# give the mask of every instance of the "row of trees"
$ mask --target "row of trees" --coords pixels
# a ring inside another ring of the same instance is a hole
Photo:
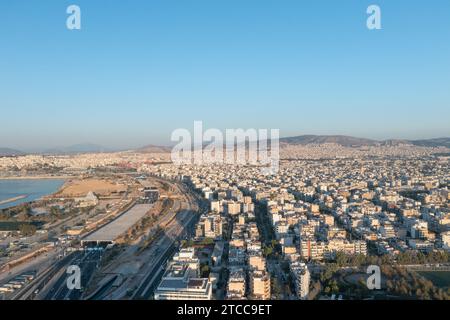
[[[361,254],[355,255],[350,255],[340,252],[336,253],[334,261],[338,267],[344,267],[348,266],[353,267],[358,267],[366,265],[408,265],[419,264],[450,263],[450,254],[443,250],[424,253],[419,251],[410,250],[400,253],[396,256],[389,255],[377,256],[366,256]]]
[[[426,253],[418,252],[413,250],[400,253],[397,257],[397,263],[401,265],[414,264],[438,263],[450,263],[450,256],[449,252],[443,250],[439,251],[434,251]]]
[[[32,213],[32,208],[29,203],[23,204],[18,206],[0,210],[0,221],[37,221],[46,223],[49,222],[55,222],[59,220],[64,219],[72,215],[75,215],[87,213],[92,209],[90,208],[81,208],[71,207],[70,210],[62,210],[57,206],[52,206],[45,202],[44,201],[44,205],[49,206],[48,214],[34,215]]]
[[[215,243],[213,238],[205,238],[201,240],[195,240],[191,239],[187,240],[181,240],[180,245],[183,249],[184,248],[195,246],[210,246],[214,244]]]
[[[413,299],[450,299],[450,289],[444,290],[436,286],[430,281],[424,278],[415,272],[407,270],[403,265],[422,263],[439,263],[448,262],[449,256],[447,252],[441,251],[426,253],[408,251],[401,254],[395,258],[387,255],[382,257],[358,255],[346,255],[342,253],[337,253],[334,261],[326,264],[319,276],[319,280],[323,288],[323,292],[328,294],[342,292],[349,296],[363,298],[368,296],[369,292],[363,276],[357,284],[351,284],[344,281],[340,281],[346,274],[342,268],[347,267],[362,267],[368,265],[379,265],[383,276],[386,290],[391,294],[401,297],[409,297]]]
[[[30,216],[31,212],[31,206],[28,204],[25,204],[18,206],[4,209],[0,210],[0,220],[3,221],[12,221],[25,220]]]
[[[382,273],[389,279],[386,283],[387,291],[393,294],[405,297],[409,297],[424,300],[450,300],[450,289],[444,290],[436,286],[430,281],[419,275],[415,272],[406,270],[407,269],[397,266],[394,267],[390,266],[382,266]]]
[[[29,237],[27,236],[32,236],[36,233],[37,229],[38,228],[34,225],[30,224],[23,224],[19,225],[19,230],[22,236]]]

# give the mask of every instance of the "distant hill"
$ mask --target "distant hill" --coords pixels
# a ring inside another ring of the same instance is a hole
[[[333,143],[344,146],[349,147],[384,145],[394,146],[402,144],[408,144],[427,147],[450,147],[450,138],[441,138],[417,140],[402,140],[398,139],[380,140],[382,141],[341,135],[302,135],[300,136],[280,138],[280,143],[292,145],[322,144],[327,143]]]
[[[0,148],[0,156],[9,156],[24,155],[25,153],[21,151],[15,149],[7,148]]]
[[[280,138],[280,145],[298,145],[319,144],[332,143],[347,147],[378,146],[397,146],[403,144],[405,144],[428,147],[437,147],[442,146],[450,148],[450,138],[427,139],[421,140],[387,139],[389,140],[378,140],[363,138],[341,135],[301,135],[299,136]],[[148,145],[135,150],[136,152],[147,153],[166,153],[171,152],[172,148],[167,146]]]
[[[407,144],[426,147],[445,147],[450,148],[450,137],[428,139],[410,140],[393,139],[383,140],[377,140],[341,135],[302,135],[298,136],[280,138],[280,145],[298,145],[319,144],[332,143],[347,147],[376,146],[396,146],[402,144]],[[30,151],[34,154],[46,154],[50,155],[67,154],[96,153],[116,152],[124,150],[113,149],[94,144],[87,143],[83,144],[77,144],[65,147],[61,147],[53,148],[42,151]],[[170,153],[173,147],[167,146],[148,145],[134,150],[134,152],[147,153]],[[10,148],[0,148],[0,156],[18,156],[28,154],[25,152]]]
[[[300,136],[281,138],[279,142],[294,145],[320,144],[333,143],[349,147],[355,146],[376,145],[380,143],[375,140],[354,137],[341,135],[302,135]]]
[[[387,139],[389,140],[384,140],[380,142],[381,145],[386,146],[397,146],[401,144],[412,144],[411,141],[398,139]]]
[[[65,147],[60,147],[48,149],[43,151],[42,153],[47,154],[67,154],[88,153],[94,153],[111,152],[116,151],[99,145],[86,143],[87,144],[77,144]]]
[[[167,153],[171,152],[172,148],[170,147],[164,146],[149,145],[145,146],[135,150],[136,152],[145,153]]]
[[[413,142],[411,143],[418,146],[433,147],[440,147],[438,146],[449,147],[450,149],[450,138],[434,138],[436,139],[417,140],[410,141]]]

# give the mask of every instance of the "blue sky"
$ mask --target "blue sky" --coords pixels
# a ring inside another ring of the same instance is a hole
[[[183,0],[109,1],[105,0],[39,1],[0,1],[0,109],[2,117],[0,129],[0,146],[27,149],[91,142],[110,147],[122,147],[169,143],[171,132],[178,127],[192,129],[194,120],[203,120],[205,128],[280,128],[282,136],[305,134],[344,134],[372,138],[425,138],[450,136],[450,2],[446,0],[385,1],[345,0]],[[382,30],[369,31],[366,27],[366,9],[371,4],[379,4],[382,14]],[[71,3],[81,7],[81,31],[71,31],[66,28],[66,9]]]

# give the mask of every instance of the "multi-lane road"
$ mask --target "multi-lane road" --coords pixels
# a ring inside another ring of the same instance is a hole
[[[163,272],[163,267],[167,261],[173,254],[176,249],[175,245],[177,240],[183,238],[188,238],[193,235],[195,222],[198,222],[199,214],[205,211],[206,207],[203,206],[202,201],[199,197],[184,186],[176,183],[177,190],[185,196],[188,208],[178,213],[176,218],[176,222],[169,227],[164,234],[158,245],[160,249],[160,253],[150,265],[147,275],[134,295],[133,298],[138,299],[147,299],[151,298],[158,284]]]
[[[91,278],[94,272],[98,267],[103,251],[103,250],[99,248],[94,250],[85,250],[80,254],[70,263],[79,267],[80,271],[81,289],[69,289],[67,283],[68,275],[63,271],[54,285],[50,289],[43,298],[46,300],[80,300],[84,290],[88,285]]]
[[[23,288],[16,293],[11,297],[11,300],[28,300],[38,298],[42,291],[51,283],[53,278],[75,259],[76,259],[80,252],[72,252],[58,260],[49,267],[41,271],[33,281],[27,286]]]
[[[157,244],[157,247],[159,252],[148,264],[148,271],[146,276],[133,296],[134,299],[147,299],[151,297],[160,278],[160,276],[163,271],[163,267],[169,258],[172,256],[176,249],[176,242],[183,234],[186,230],[190,229],[196,220],[196,216],[190,211],[183,211],[177,214],[177,222],[168,228]]]

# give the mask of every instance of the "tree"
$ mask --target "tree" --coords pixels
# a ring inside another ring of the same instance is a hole
[[[276,296],[280,296],[282,291],[282,288],[277,278],[273,277],[272,277],[271,281],[272,289],[272,293]]]
[[[287,274],[289,273],[290,269],[289,262],[284,260],[281,264],[281,268],[283,271],[284,272]]]
[[[208,277],[209,275],[210,270],[209,266],[205,264],[205,266],[204,264],[201,268],[201,273],[202,277]]]
[[[60,213],[60,211],[58,207],[54,206],[52,208],[51,206],[50,212],[51,216],[58,217]]]
[[[337,251],[335,260],[338,266],[340,267],[344,267],[348,262],[347,256],[345,253],[341,252],[338,252]]]
[[[326,265],[324,270],[320,275],[320,280],[323,282],[327,281],[327,280],[332,278],[332,277],[338,269],[338,267],[336,263],[331,263]]]
[[[269,246],[267,246],[263,248],[263,255],[266,257],[271,256],[273,253],[273,248]]]
[[[383,255],[381,258],[381,265],[391,265],[392,263],[392,261],[391,256],[387,255]]]
[[[338,293],[339,291],[339,287],[336,281],[337,280],[332,280],[330,284],[331,285],[331,289],[333,293]]]
[[[421,289],[419,287],[416,291],[416,293],[415,293],[418,299],[422,299],[423,297],[423,293]]]
[[[29,224],[23,224],[19,225],[19,230],[21,234],[22,235],[26,237],[35,235],[37,229],[36,226]]]
[[[210,238],[206,238],[202,240],[200,244],[205,245],[210,245],[214,244],[214,239]]]

